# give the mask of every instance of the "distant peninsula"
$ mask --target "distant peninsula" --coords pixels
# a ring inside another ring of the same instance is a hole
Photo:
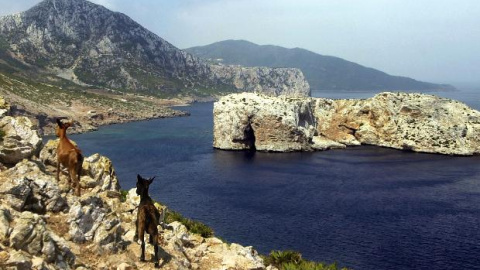
[[[337,57],[321,55],[304,49],[298,48],[288,49],[283,47],[270,45],[258,45],[248,41],[242,40],[227,40],[208,45],[189,48],[186,51],[198,57],[206,59],[216,63],[222,63],[226,65],[241,65],[247,67],[259,66],[270,67],[282,67],[297,68],[301,70],[305,76],[312,90],[340,90],[363,91],[367,90],[396,91],[416,91],[420,92],[435,91],[454,90],[454,86],[443,84],[437,84],[419,81],[411,78],[390,75],[384,72],[342,59]]]

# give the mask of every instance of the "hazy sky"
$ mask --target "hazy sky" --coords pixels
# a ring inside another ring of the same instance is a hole
[[[210,44],[214,42],[229,39],[243,39],[259,44],[271,44],[290,48],[297,47],[304,48],[321,54],[336,56],[395,75],[407,76],[420,80],[442,83],[469,82],[480,82],[480,0],[475,0],[91,0],[113,10],[124,13],[179,48]],[[28,9],[41,0],[0,0],[1,6],[0,15],[10,14]]]

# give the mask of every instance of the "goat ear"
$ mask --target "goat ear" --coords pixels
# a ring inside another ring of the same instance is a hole
[[[62,123],[60,120],[61,119],[56,118],[56,122],[58,125],[58,126],[62,127],[63,124]]]
[[[156,176],[153,177],[149,179],[149,184],[151,184],[156,177]]]
[[[140,181],[144,179],[138,174],[137,175],[137,180]]]

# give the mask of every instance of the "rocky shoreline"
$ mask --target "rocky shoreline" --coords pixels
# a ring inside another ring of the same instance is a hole
[[[52,140],[43,145],[37,127],[25,116],[12,117],[7,115],[9,105],[5,104],[0,109],[2,137],[0,144],[0,160],[1,164],[0,181],[0,269],[153,269],[152,257],[153,247],[147,243],[147,262],[140,262],[140,245],[134,241],[136,212],[139,201],[134,189],[122,193],[112,162],[106,157],[96,154],[85,158],[81,180],[82,193],[80,197],[74,196],[70,188],[65,174],[61,174],[60,181],[55,180],[56,149],[59,140]],[[228,244],[215,237],[203,237],[188,231],[184,225],[176,221],[159,227],[161,231],[161,269],[276,269],[270,266],[266,267],[263,260],[252,247],[244,247],[237,244]],[[165,206],[157,204],[158,209],[163,213],[167,211]]]
[[[54,100],[46,102],[39,102],[35,101],[31,98],[25,98],[13,92],[4,90],[0,86],[0,94],[4,95],[0,100],[0,106],[9,105],[9,114],[15,116],[28,116],[35,126],[37,126],[41,135],[53,135],[54,131],[56,118],[73,120],[74,124],[69,133],[83,133],[96,130],[101,126],[153,119],[163,118],[188,116],[189,112],[173,109],[178,106],[185,106],[197,101],[193,98],[173,99],[162,99],[154,97],[149,97],[137,95],[114,95],[96,91],[91,96],[71,97],[67,97],[71,100],[68,104]],[[25,89],[28,96],[28,91],[33,91],[30,89]]]
[[[413,93],[397,93],[385,92],[368,99],[336,100],[321,98],[274,97],[250,93],[233,94],[221,98],[214,106],[214,139],[213,146],[218,149],[231,150],[255,149],[261,151],[283,152],[324,150],[366,144],[410,151],[454,155],[480,155],[480,112],[460,102],[432,95]]]

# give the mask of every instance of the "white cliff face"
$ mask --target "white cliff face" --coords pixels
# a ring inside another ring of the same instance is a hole
[[[314,100],[310,98],[279,97],[277,98],[262,96],[252,93],[241,93],[243,94],[230,95],[222,98],[214,104],[214,147],[222,149],[240,150],[243,149],[254,149],[262,151],[290,151],[311,150],[310,142],[315,132],[315,124],[312,109]]]
[[[375,145],[420,152],[461,155],[472,155],[480,153],[480,113],[459,102],[430,95],[399,93],[381,93],[372,98],[363,100],[334,100],[319,98],[277,98],[251,94],[237,94],[224,97],[214,104],[214,148],[235,150],[252,148],[252,137],[257,150],[270,151],[281,151],[320,150],[365,144]],[[252,131],[245,132],[251,126]]]
[[[227,66],[223,65],[211,65],[210,68],[211,72],[210,77],[213,81],[217,80],[227,84],[232,84],[238,91],[261,93],[271,96],[278,96],[282,95],[306,97],[310,96],[310,87],[303,74],[299,69],[289,68],[277,68],[255,67]]]

